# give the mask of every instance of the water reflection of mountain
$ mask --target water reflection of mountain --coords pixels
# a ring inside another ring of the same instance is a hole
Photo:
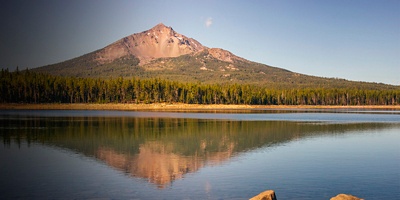
[[[349,124],[303,123],[277,121],[226,121],[216,120],[149,118],[133,118],[125,117],[119,118],[97,117],[73,117],[69,118],[26,118],[4,119],[0,121],[3,128],[1,136],[5,147],[13,141],[19,142],[25,140],[29,143],[34,142],[70,149],[91,157],[95,157],[111,166],[132,176],[144,178],[162,188],[175,180],[183,177],[186,173],[195,172],[207,165],[217,165],[242,152],[261,147],[277,145],[301,138],[335,134],[341,134],[355,131],[387,128],[390,124],[377,123]]]

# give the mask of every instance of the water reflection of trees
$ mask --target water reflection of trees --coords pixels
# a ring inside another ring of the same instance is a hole
[[[14,142],[20,145],[22,141],[29,144],[33,142],[70,149],[88,156],[98,158],[109,165],[130,175],[147,179],[161,188],[175,180],[181,178],[187,173],[194,172],[207,165],[215,165],[228,160],[239,153],[262,147],[277,145],[301,138],[335,134],[343,134],[355,131],[387,128],[390,124],[377,123],[349,124],[303,123],[280,121],[233,121],[159,118],[136,118],[122,117],[118,118],[102,117],[39,118],[12,118],[0,120],[2,131],[1,136],[5,147]]]

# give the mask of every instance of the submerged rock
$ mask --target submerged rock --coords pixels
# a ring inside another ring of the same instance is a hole
[[[331,198],[330,200],[364,200],[362,199],[351,195],[345,194],[339,194],[336,196]]]
[[[275,192],[272,190],[269,190],[265,191],[261,193],[256,196],[253,197],[249,200],[277,200],[276,197]]]

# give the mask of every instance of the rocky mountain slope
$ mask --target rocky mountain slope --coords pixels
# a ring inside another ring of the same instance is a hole
[[[140,66],[156,58],[177,57],[183,55],[201,51],[205,49],[199,42],[191,38],[189,38],[176,32],[170,27],[165,26],[164,24],[160,23],[151,29],[140,33],[131,35],[119,40],[96,53],[96,61],[102,64],[110,63],[117,59],[132,55],[136,57],[140,60]]]
[[[237,56],[226,50],[218,48],[209,48],[204,46],[194,39],[187,37],[160,23],[151,29],[125,37],[103,48],[76,58],[59,63],[32,69],[35,71],[49,73],[55,75],[82,77],[100,77],[104,78],[113,77],[120,77],[159,78],[178,81],[191,82],[216,83],[226,84],[227,83],[268,85],[275,87],[348,87],[350,86],[360,88],[397,88],[399,87],[382,84],[348,81],[340,79],[315,77],[292,72],[287,70],[258,63],[252,62]]]

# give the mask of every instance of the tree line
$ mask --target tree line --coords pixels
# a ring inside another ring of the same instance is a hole
[[[28,70],[12,72],[2,69],[0,76],[0,102],[5,103],[163,103],[212,104],[237,104],[260,105],[400,105],[400,90],[384,90],[347,88],[273,88],[266,86],[230,84],[217,84],[187,83],[157,79],[122,78],[122,77],[109,79],[93,78],[84,78],[57,76],[41,73],[36,73]]]

